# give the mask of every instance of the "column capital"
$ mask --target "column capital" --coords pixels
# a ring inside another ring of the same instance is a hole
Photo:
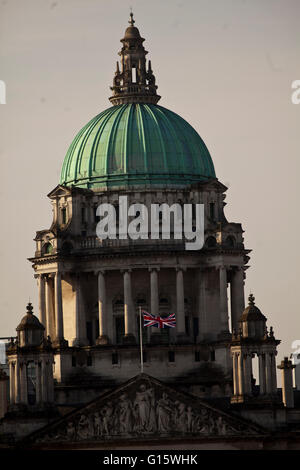
[[[160,271],[160,267],[154,266],[150,266],[149,268],[148,266],[148,271],[150,272],[155,271],[159,272]]]
[[[96,269],[98,270],[94,270],[93,272],[95,276],[97,276],[101,273],[103,275],[105,275],[107,271],[106,269]]]
[[[187,267],[185,266],[176,266],[175,268],[176,272],[182,271],[186,271],[187,269]]]
[[[122,274],[129,273],[130,273],[134,270],[131,268],[124,268],[120,269],[120,271]]]

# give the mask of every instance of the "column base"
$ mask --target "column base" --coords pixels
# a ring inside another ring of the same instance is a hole
[[[103,335],[99,336],[96,340],[96,344],[99,345],[108,345],[109,343],[109,339],[107,335]]]
[[[56,338],[52,343],[52,346],[55,347],[64,348],[68,347],[68,341],[64,339],[60,339]]]
[[[154,344],[158,344],[162,343],[162,336],[159,331],[151,333],[150,339],[150,343]]]
[[[122,343],[125,344],[136,344],[136,340],[135,336],[131,333],[130,334],[124,335],[122,339]]]
[[[83,339],[77,338],[72,341],[72,346],[76,347],[85,346],[89,345],[89,342],[87,338],[81,338]]]
[[[177,333],[176,338],[176,343],[179,344],[183,344],[190,343],[191,341],[189,337],[186,333]]]
[[[228,330],[226,331],[221,331],[218,335],[218,340],[226,340],[224,341],[228,340],[231,341],[232,339],[232,335]]]

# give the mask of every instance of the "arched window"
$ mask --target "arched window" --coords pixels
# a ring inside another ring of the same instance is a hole
[[[225,241],[225,245],[230,248],[233,248],[235,245],[235,238],[232,236],[228,236]]]
[[[205,243],[208,248],[212,248],[216,246],[217,242],[216,243],[216,238],[212,236],[211,236],[206,239],[206,243]]]
[[[43,250],[44,254],[51,254],[53,250],[53,247],[51,243],[48,242],[44,245]]]
[[[29,361],[26,366],[27,368],[27,392],[28,404],[33,406],[36,402],[36,367],[34,362],[33,361]]]
[[[67,220],[67,211],[66,207],[63,207],[61,210],[61,216],[62,224],[66,224]]]

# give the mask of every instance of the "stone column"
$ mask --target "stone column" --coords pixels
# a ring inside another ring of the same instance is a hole
[[[151,297],[150,302],[150,313],[156,316],[160,315],[159,314],[159,302],[158,281],[158,269],[156,268],[149,268],[150,274],[150,293]],[[155,335],[155,337],[158,333],[160,336],[160,332],[158,328],[154,327],[150,327],[150,331],[151,335]],[[155,341],[157,339],[153,338],[151,338]]]
[[[292,371],[296,366],[292,364],[292,362],[287,358],[286,356],[279,366],[276,367],[281,370],[282,370],[282,399],[285,406],[285,407],[290,408],[294,408],[294,403],[293,382]]]
[[[9,377],[10,395],[10,405],[14,405],[15,403],[15,363],[11,361],[9,363]]]
[[[180,268],[176,268],[176,292],[177,304],[176,325],[177,337],[179,336],[184,337],[186,333],[185,328],[185,322],[184,299],[184,287],[183,270]]]
[[[20,365],[19,360],[17,357],[15,364],[15,378],[14,376],[15,384],[15,404],[19,404],[20,402]]]
[[[46,359],[43,357],[41,361],[41,391],[42,403],[47,403],[48,401],[48,392],[47,388],[48,384],[47,369]]]
[[[99,336],[96,340],[97,344],[108,344],[107,325],[107,320],[106,297],[106,293],[105,272],[100,270],[97,275],[98,287],[98,301],[99,323]]]
[[[45,281],[44,276],[41,274],[37,276],[38,281],[38,285],[39,305],[39,319],[45,328],[45,332],[46,330],[46,325],[47,327],[46,320],[46,312],[45,293]]]
[[[227,271],[226,267],[222,265],[219,268],[220,293],[220,315],[221,329],[221,333],[228,333],[229,328],[228,325],[228,307],[227,286]]]
[[[237,354],[235,353],[234,352],[232,357],[233,359],[233,395],[238,395],[238,369],[237,358]]]
[[[209,332],[209,318],[206,311],[205,290],[206,281],[205,276],[205,271],[199,268],[198,273],[198,327],[199,325],[198,341],[205,340]]]
[[[276,365],[276,351],[273,351],[275,352],[271,354],[271,373],[272,389],[272,393],[276,394],[277,392],[277,384]]]
[[[123,275],[124,285],[124,319],[125,329],[124,342],[129,342],[131,343],[135,341],[135,337],[134,333],[135,329],[135,314],[133,306],[132,296],[131,277],[131,270],[126,270]]]
[[[47,363],[48,375],[47,373],[48,383],[48,401],[49,403],[53,403],[54,401],[54,389],[53,370],[53,361],[50,357]]]
[[[20,399],[21,403],[27,405],[28,401],[27,382],[27,367],[26,362],[22,362],[24,363],[20,364],[20,376],[21,378],[20,383],[20,388],[21,392],[20,395],[21,395]]]
[[[252,359],[251,354],[245,354],[243,359],[244,377],[244,393],[247,395],[252,395]]]
[[[7,411],[8,406],[7,387],[7,382],[8,378],[5,372],[0,369],[0,419],[2,419],[6,413]]]
[[[271,394],[273,393],[272,386],[272,377],[271,362],[271,358],[270,353],[266,353],[265,356],[265,361],[266,379],[266,392],[267,394]]]
[[[62,346],[66,345],[66,341],[64,340],[63,323],[63,315],[62,300],[61,277],[61,273],[57,272],[56,274],[55,272],[55,287],[54,291],[55,297],[55,317],[56,337],[54,343],[54,344],[58,346]]]
[[[76,336],[73,341],[73,346],[83,346],[88,344],[86,328],[86,324],[85,311],[84,307],[82,303],[81,282],[80,275],[76,275],[75,278],[75,326]]]
[[[41,365],[39,361],[37,361],[36,363],[35,361],[36,373],[36,403],[39,404],[42,400],[41,375]]]
[[[258,355],[259,359],[259,376],[260,394],[262,395],[266,393],[266,375],[265,358],[264,354],[261,353]]]
[[[243,312],[245,308],[244,289],[244,273],[243,269],[239,267],[234,271],[232,272],[232,276],[230,284],[231,294],[231,324],[232,332],[235,328],[237,332],[239,327],[238,323],[239,319]]]
[[[244,394],[244,382],[243,378],[244,374],[243,367],[243,359],[241,351],[238,355],[238,385],[239,393],[238,393],[240,396]]]
[[[52,310],[52,297],[51,280],[50,275],[47,275],[47,277],[45,280],[45,297],[46,317],[46,332],[47,336],[51,336],[52,324],[51,318]]]

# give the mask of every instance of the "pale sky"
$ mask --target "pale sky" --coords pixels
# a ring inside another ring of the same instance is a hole
[[[26,258],[33,256],[35,231],[51,227],[51,205],[46,196],[58,183],[61,166],[68,147],[78,130],[95,115],[110,106],[108,99],[116,62],[131,6],[150,57],[162,100],[158,103],[181,115],[199,132],[211,153],[219,180],[228,186],[226,214],[230,222],[242,222],[246,247],[252,250],[245,291],[247,297],[251,289],[259,306],[281,342],[277,361],[292,352],[291,343],[300,337],[299,294],[299,196],[300,106],[291,103],[291,82],[300,78],[300,0],[131,0],[127,3],[123,0],[0,0],[0,79],[5,81],[7,88],[7,104],[0,105],[1,213],[1,258],[0,336],[13,335],[30,296],[37,313],[37,289],[31,266]]]

